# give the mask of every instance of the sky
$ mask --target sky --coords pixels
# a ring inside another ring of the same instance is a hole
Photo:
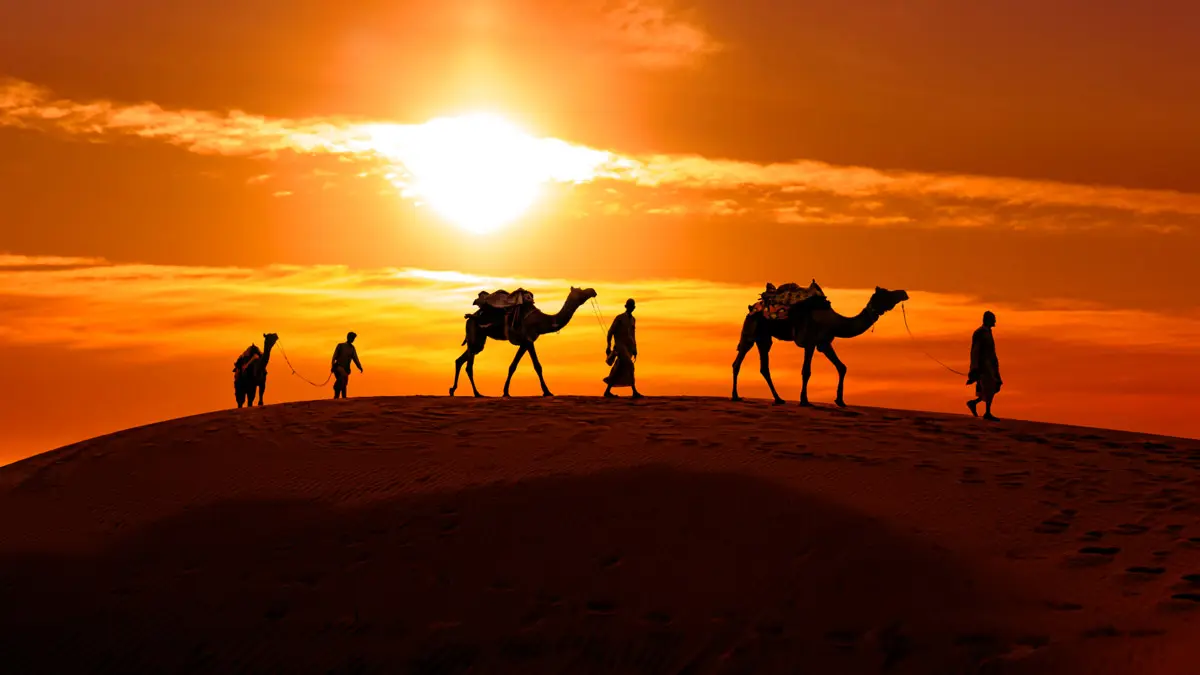
[[[122,427],[231,406],[230,363],[246,345],[276,331],[296,366],[318,382],[334,344],[356,329],[367,374],[352,379],[352,394],[445,394],[469,304],[479,290],[525,286],[552,309],[570,286],[593,286],[607,321],[630,295],[639,299],[640,385],[648,394],[726,394],[739,324],[764,283],[818,279],[840,311],[855,314],[875,286],[907,289],[911,337],[897,311],[838,351],[849,367],[849,402],[965,413],[963,381],[925,355],[964,370],[971,332],[986,308],[998,313],[997,342],[1006,382],[996,410],[1001,415],[1195,437],[1200,310],[1200,40],[1200,7],[1182,0],[1139,3],[1011,0],[883,2],[660,0],[448,0],[444,2],[201,0],[47,0],[39,3],[0,2],[0,345],[13,355],[14,383],[0,392],[0,464]],[[604,371],[602,331],[591,313],[538,343],[552,390],[562,394],[597,394]],[[268,402],[326,396],[272,360]],[[480,387],[498,393],[513,347],[495,344],[478,357]],[[798,399],[800,350],[778,344],[771,360],[783,395]],[[812,384],[817,399],[832,397],[833,367],[818,360]],[[742,376],[743,395],[766,396],[752,354]],[[537,393],[536,379],[525,364],[513,392]]]

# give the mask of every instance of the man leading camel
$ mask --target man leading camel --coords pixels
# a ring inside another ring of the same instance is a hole
[[[639,399],[644,397],[636,390],[634,371],[637,352],[635,329],[635,320],[632,314],[636,306],[634,299],[628,299],[625,305],[626,311],[615,318],[607,335],[606,358],[612,367],[609,374],[604,380],[607,386],[603,396],[608,397],[615,397],[611,390],[615,387],[632,387],[632,398]]]
[[[331,370],[335,376],[334,389],[334,399],[346,398],[346,394],[351,362],[355,365],[362,374],[363,370],[353,343],[356,338],[356,333],[348,332],[346,342],[338,344],[331,360]]]
[[[992,329],[996,324],[996,316],[990,311],[986,311],[983,316],[983,325],[973,333],[970,366],[967,383],[976,385],[976,398],[966,403],[973,415],[978,416],[977,407],[981,401],[985,403],[984,419],[996,420],[991,411],[994,397],[1000,390],[1003,384],[1000,374]]]

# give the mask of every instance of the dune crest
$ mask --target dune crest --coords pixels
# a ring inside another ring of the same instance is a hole
[[[1200,624],[1200,441],[1011,421],[991,425],[966,417],[858,408],[801,408],[697,398],[662,398],[643,401],[566,398],[548,399],[371,398],[289,404],[208,414],[137,428],[62,448],[0,469],[0,660],[14,672],[78,672],[104,667],[124,672],[210,672],[240,668],[294,672],[812,672],[1191,673]]]

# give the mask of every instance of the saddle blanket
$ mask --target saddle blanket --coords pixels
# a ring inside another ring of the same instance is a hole
[[[767,319],[781,319],[786,318],[791,308],[796,305],[813,297],[824,297],[823,291],[814,279],[808,287],[803,287],[795,283],[787,283],[777,287],[768,283],[766,291],[760,295],[760,299],[754,304],[749,306],[749,314],[761,313]]]
[[[506,309],[520,305],[534,303],[534,294],[524,289],[518,289],[512,293],[502,290],[491,293],[481,291],[478,298],[472,303],[482,308],[486,306],[501,309]]]

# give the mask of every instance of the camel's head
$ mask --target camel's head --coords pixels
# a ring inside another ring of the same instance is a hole
[[[264,340],[264,344],[265,348],[269,348],[273,347],[275,343],[279,340],[279,336],[275,333],[263,333]]]
[[[891,310],[900,303],[910,299],[905,290],[889,290],[877,286],[868,304],[874,310],[881,315]]]
[[[584,303],[593,298],[597,297],[597,292],[593,289],[589,288],[585,289],[571,287],[569,295],[569,299],[580,304]]]

